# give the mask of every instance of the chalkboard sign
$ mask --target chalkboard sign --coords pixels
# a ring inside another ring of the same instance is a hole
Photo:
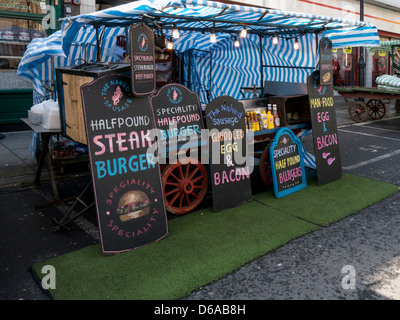
[[[322,85],[320,82],[320,71],[315,71],[308,77],[307,82],[309,97],[311,121],[317,170],[318,184],[323,185],[331,182],[340,179],[342,174],[341,161],[335,109],[333,91],[333,85]]]
[[[270,151],[270,155],[274,189],[275,196],[279,198],[302,189],[307,186],[303,157],[302,146],[300,139],[296,137],[292,131],[286,128],[281,128],[276,134],[274,140],[271,144],[269,151]]]
[[[321,83],[324,85],[328,85],[332,84],[333,79],[332,70],[332,41],[328,38],[324,38],[320,40],[320,59],[319,64],[321,79]]]
[[[154,142],[152,138],[152,130],[154,125],[148,97],[136,98],[131,94],[131,78],[123,75],[108,75],[96,79],[91,83],[81,87],[87,137],[92,176],[103,253],[114,253],[133,249],[163,238],[168,232],[167,218],[162,190],[159,165],[155,160],[154,154],[148,153],[148,149]]]
[[[168,147],[173,149],[177,149],[188,141],[193,142],[193,146],[197,146],[201,139],[204,127],[200,103],[198,95],[182,85],[178,84],[169,84],[162,87],[157,94],[151,97],[151,104],[157,129],[159,129],[159,145],[161,150]]]
[[[154,92],[156,87],[155,55],[154,33],[150,28],[143,24],[139,23],[131,26],[129,31],[130,37],[131,70],[132,86],[132,93],[136,96],[141,96],[148,95]]]
[[[215,99],[207,105],[205,110],[207,127],[209,131],[209,143],[211,180],[212,184],[213,206],[214,210],[218,211],[236,207],[251,200],[251,188],[250,177],[253,167],[249,162],[247,147],[247,140],[245,118],[245,111],[242,103],[229,96],[222,96]]]

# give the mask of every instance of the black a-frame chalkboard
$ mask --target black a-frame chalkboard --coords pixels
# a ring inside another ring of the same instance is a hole
[[[160,168],[153,153],[148,152],[153,143],[152,131],[154,124],[150,106],[149,97],[136,98],[131,92],[131,78],[123,75],[108,75],[99,78],[81,88],[89,153],[102,248],[104,253],[116,253],[136,248],[165,237],[168,232],[167,218],[160,176]]]

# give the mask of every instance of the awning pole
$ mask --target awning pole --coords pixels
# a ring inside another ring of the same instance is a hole
[[[263,58],[263,52],[262,37],[263,36],[259,35],[260,49],[260,75],[261,73],[260,80],[261,81],[260,86],[261,90],[260,91],[260,97],[263,97],[264,95],[264,79],[263,75],[264,71]]]
[[[98,31],[99,27],[98,25],[93,26],[95,27],[96,33],[96,46],[97,50],[96,55],[96,62],[100,62],[101,60],[100,44],[99,33]]]
[[[365,71],[366,65],[364,55],[364,47],[359,47],[359,61],[358,65],[359,69],[359,81],[358,85],[361,86],[365,86]],[[364,0],[360,0],[360,21],[364,21]]]

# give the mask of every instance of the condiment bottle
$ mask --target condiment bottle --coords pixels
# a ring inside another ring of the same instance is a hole
[[[274,118],[271,112],[270,105],[267,113],[268,124],[267,129],[274,129]]]
[[[277,110],[277,106],[275,103],[273,106],[273,110],[272,114],[274,118],[274,126],[276,127],[280,127],[280,120],[279,115]]]
[[[268,119],[266,111],[265,110],[262,112],[262,116],[263,128],[266,129],[268,128]]]

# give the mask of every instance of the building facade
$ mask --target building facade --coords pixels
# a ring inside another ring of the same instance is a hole
[[[27,46],[33,39],[47,36],[60,29],[60,23],[59,19],[66,16],[92,12],[96,10],[95,0],[0,0],[0,125],[20,123],[20,117],[27,117],[27,110],[32,106],[33,96],[31,83],[22,79],[17,76],[17,71],[18,65],[25,51]]]

